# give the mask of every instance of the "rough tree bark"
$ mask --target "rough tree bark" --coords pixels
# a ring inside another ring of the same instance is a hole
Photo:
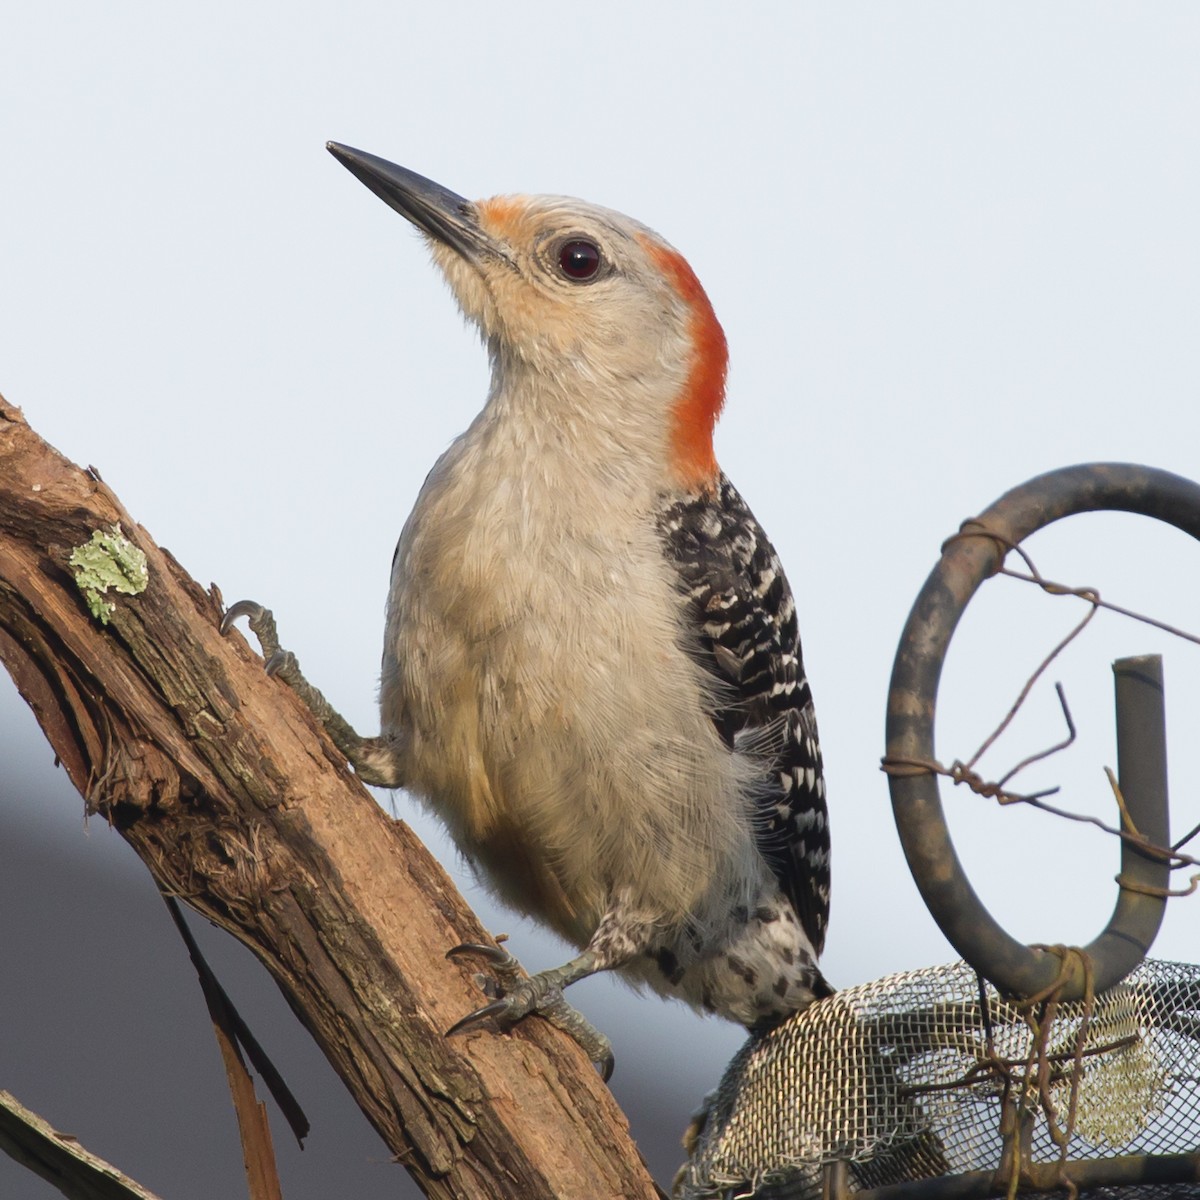
[[[441,1031],[482,1001],[470,968],[445,961],[448,946],[489,939],[451,882],[403,823],[386,817],[288,688],[269,678],[241,636],[219,636],[219,604],[135,523],[94,471],[82,471],[40,440],[16,409],[0,399],[0,655],[90,811],[108,819],[145,862],[159,885],[238,937],[260,957],[382,1138],[428,1196],[498,1199],[660,1197],[628,1135],[627,1122],[581,1050],[541,1020],[528,1019],[505,1037],[487,1032],[446,1040]],[[68,560],[73,550],[115,525],[147,556],[148,584],[138,596],[107,594],[114,607],[105,626],[90,613]]]

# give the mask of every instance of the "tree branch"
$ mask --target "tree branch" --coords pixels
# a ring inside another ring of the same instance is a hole
[[[453,885],[404,823],[386,817],[288,688],[268,677],[240,636],[219,636],[220,597],[206,593],[133,521],[97,474],[69,463],[30,429],[19,411],[0,399],[0,654],[90,811],[103,815],[138,852],[159,885],[241,939],[260,957],[386,1143],[428,1196],[484,1198],[659,1197],[630,1139],[624,1117],[578,1046],[539,1019],[527,1019],[506,1035],[487,1032],[446,1040],[441,1031],[481,1002],[469,968],[445,961],[445,949],[464,941],[490,940]],[[109,622],[102,626],[75,583],[71,553],[115,526],[145,555],[149,582],[138,595],[106,592]]]

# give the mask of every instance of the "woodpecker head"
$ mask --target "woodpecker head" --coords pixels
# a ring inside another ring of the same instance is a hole
[[[657,429],[675,483],[691,487],[707,487],[718,475],[711,435],[724,400],[727,355],[725,337],[702,287],[682,255],[651,230],[622,214],[577,200],[551,196],[504,196],[473,202],[386,160],[333,142],[328,150],[372,191],[422,230],[465,315],[479,327],[493,357],[494,370],[519,371],[544,383],[537,395],[571,397],[581,407],[569,419],[609,420],[615,433],[650,426]],[[601,393],[610,402],[601,413],[594,404]]]

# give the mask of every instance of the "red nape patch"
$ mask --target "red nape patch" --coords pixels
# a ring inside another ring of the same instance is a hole
[[[672,440],[679,481],[689,487],[701,487],[713,482],[718,472],[712,441],[713,430],[724,403],[728,356],[726,338],[704,289],[687,261],[677,252],[643,238],[643,246],[690,309],[690,331],[693,347],[693,359],[687,380],[674,406]]]

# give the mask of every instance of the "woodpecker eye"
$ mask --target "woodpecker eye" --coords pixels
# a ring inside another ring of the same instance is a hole
[[[577,281],[589,280],[597,274],[602,261],[599,247],[590,241],[576,238],[563,243],[558,252],[558,263],[563,273],[570,279]]]

